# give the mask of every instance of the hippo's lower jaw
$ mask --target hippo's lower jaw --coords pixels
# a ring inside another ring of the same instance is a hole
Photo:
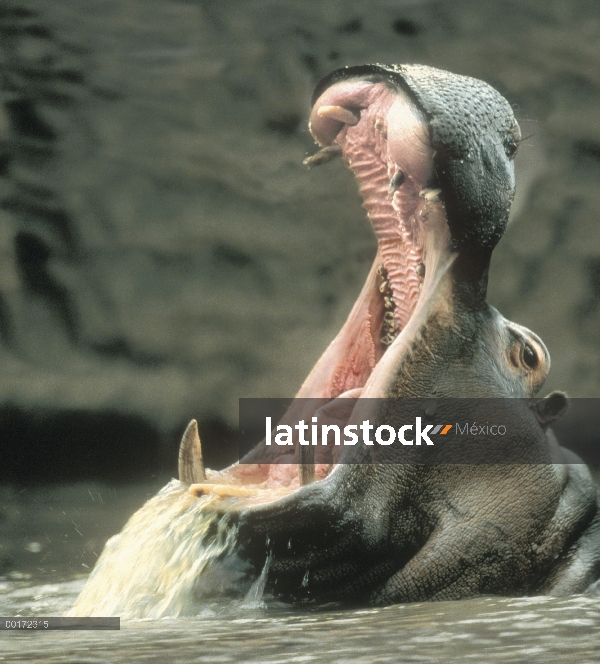
[[[370,220],[378,241],[378,251],[364,286],[344,326],[317,363],[296,395],[299,399],[280,423],[307,421],[316,413],[318,399],[402,396],[530,396],[548,375],[549,359],[542,341],[527,330],[504,320],[484,302],[488,250],[482,249],[483,259],[474,255],[473,247],[461,251],[459,241],[451,236],[442,191],[438,185],[430,128],[424,112],[400,86],[380,76],[366,78],[351,77],[331,85],[316,101],[310,117],[310,131],[324,150],[339,152],[355,175]],[[207,483],[202,473],[186,472],[187,481],[199,484],[191,489],[198,495],[209,492],[240,496],[245,492],[249,503],[268,501],[315,479],[322,480],[337,466],[336,450],[328,446],[317,463],[297,455],[311,453],[312,449],[259,446],[239,464],[219,473],[209,472]],[[422,341],[423,330],[435,330],[439,339],[449,332],[459,337],[465,330],[485,345],[485,327],[492,328],[490,344],[498,346],[497,358],[506,379],[501,392],[493,384],[484,392],[479,384],[471,389],[468,383],[452,384],[450,392],[400,379],[403,364],[416,347],[428,345]],[[335,414],[347,423],[353,415],[345,402],[346,412]],[[464,270],[465,257],[476,266],[472,274]]]

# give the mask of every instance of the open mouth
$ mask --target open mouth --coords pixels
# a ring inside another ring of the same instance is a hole
[[[428,124],[424,114],[403,88],[382,75],[362,78],[347,78],[328,87],[315,101],[308,128],[322,150],[304,162],[313,167],[339,155],[355,175],[367,214],[378,241],[378,251],[363,288],[343,327],[307,377],[282,423],[317,417],[319,422],[348,422],[352,419],[353,404],[359,397],[385,397],[393,372],[426,315],[428,304],[435,293],[439,294],[441,276],[446,273],[455,256],[450,247],[450,236],[440,189],[436,186],[433,149]],[[296,444],[292,447],[267,448],[258,445],[241,463],[219,472],[209,472],[204,478],[197,473],[189,473],[195,495],[210,493],[225,496],[245,496],[252,502],[270,500],[310,482],[322,480],[333,472],[344,450],[333,446],[302,447]]]

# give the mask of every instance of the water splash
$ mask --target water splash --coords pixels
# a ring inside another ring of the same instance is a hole
[[[124,618],[144,618],[153,619],[197,614],[199,607],[197,600],[216,595],[233,586],[246,590],[239,582],[245,575],[244,566],[234,554],[237,531],[230,514],[217,513],[212,507],[213,499],[209,497],[195,498],[189,494],[185,485],[174,480],[130,518],[123,531],[109,540],[77,601],[67,615],[78,616],[120,616]]]
[[[263,600],[264,592],[266,585],[268,576],[268,572],[272,557],[270,553],[267,557],[261,573],[259,577],[254,582],[246,595],[241,607],[254,609],[259,608],[266,608],[266,604]]]
[[[301,585],[302,588],[306,588],[308,586],[309,576],[309,571],[307,570],[304,575],[303,578]]]

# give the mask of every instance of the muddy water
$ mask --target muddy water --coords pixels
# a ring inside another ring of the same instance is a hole
[[[186,617],[154,619],[124,619],[119,632],[0,633],[0,662],[128,663],[133,662],[386,662],[600,662],[600,599],[593,597],[481,598],[465,601],[400,605],[378,609],[304,611],[276,605],[265,596],[257,582],[239,597],[215,602],[204,588],[205,598],[195,604],[176,602],[162,598],[162,616],[171,612],[190,613]],[[60,615],[70,610],[84,585],[101,537],[107,538],[121,529],[129,514],[140,506],[155,486],[116,488],[82,485],[73,487],[22,492],[6,489],[3,494],[4,519],[0,522],[0,554],[4,555],[4,573],[0,580],[0,615]],[[227,537],[216,536],[212,526],[209,541],[201,535],[187,548],[174,545],[166,559],[172,566],[211,543],[221,551],[228,547]],[[123,567],[129,567],[130,589],[139,585],[139,564],[123,559]],[[210,555],[205,555],[202,565],[210,564]],[[107,591],[107,601],[116,602]]]

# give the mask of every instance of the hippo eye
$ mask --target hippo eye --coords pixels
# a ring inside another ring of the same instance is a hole
[[[543,354],[537,349],[535,345],[521,338],[515,340],[510,349],[510,358],[513,365],[518,369],[528,371],[532,371],[540,369],[543,363]]]
[[[529,368],[534,369],[537,367],[539,361],[537,354],[534,350],[530,345],[525,345],[523,352],[523,361]]]

